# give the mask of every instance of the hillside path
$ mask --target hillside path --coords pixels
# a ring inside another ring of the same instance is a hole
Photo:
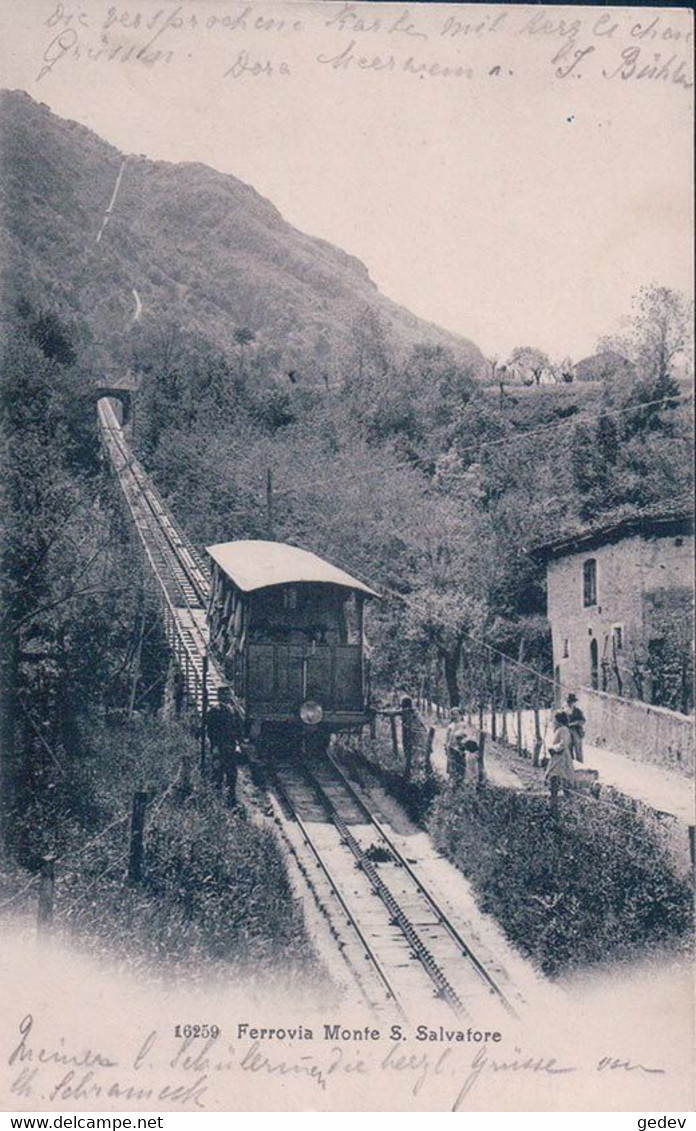
[[[128,158],[123,158],[118,172],[115,184],[110,201],[105,212],[99,232],[96,238],[96,243],[100,242],[104,231],[108,223],[114,208],[123,175],[127,162]]]

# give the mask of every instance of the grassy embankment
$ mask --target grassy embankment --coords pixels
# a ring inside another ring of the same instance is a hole
[[[318,983],[317,960],[295,906],[283,858],[272,832],[247,817],[229,810],[215,792],[200,783],[185,797],[178,781],[181,756],[187,753],[196,765],[197,744],[184,726],[144,717],[116,726],[103,726],[87,737],[82,787],[89,796],[92,819],[88,828],[82,822],[63,826],[56,849],[55,933],[79,948],[133,971],[193,982],[214,976],[282,982],[283,989]],[[150,799],[146,816],[143,877],[139,884],[127,884],[130,803],[134,789],[145,788]],[[3,897],[9,896],[27,880],[15,870],[5,878]],[[31,893],[22,906],[30,912],[34,898]]]
[[[586,799],[561,797],[559,820],[552,819],[548,797],[490,785],[477,791],[475,772],[464,783],[452,786],[432,775],[405,786],[386,735],[364,745],[365,756],[381,781],[431,834],[435,843],[472,883],[482,910],[493,915],[514,945],[548,975],[559,975],[576,967],[640,956],[669,947],[681,949],[689,945],[693,920],[693,897],[687,881],[680,876],[656,835],[629,809]]]

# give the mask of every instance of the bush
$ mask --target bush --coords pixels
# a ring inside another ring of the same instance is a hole
[[[679,878],[653,833],[642,825],[631,812],[564,798],[559,821],[552,820],[547,799],[493,786],[479,793],[468,784],[443,790],[430,813],[429,826],[437,844],[474,885],[483,909],[496,917],[512,941],[551,976],[573,967],[644,952],[646,947],[678,942],[689,934],[694,904],[688,884]]]

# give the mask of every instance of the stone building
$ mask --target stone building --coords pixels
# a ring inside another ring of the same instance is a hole
[[[694,553],[693,522],[687,513],[625,519],[545,546],[543,551],[547,564],[548,618],[551,624],[555,678],[560,690],[587,688],[645,701],[686,714],[693,710],[693,587]]]

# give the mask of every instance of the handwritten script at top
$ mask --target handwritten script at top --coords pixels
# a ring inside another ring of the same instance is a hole
[[[194,3],[142,8],[97,2],[86,6],[59,0],[37,29],[39,50],[37,81],[46,81],[58,69],[72,65],[106,67],[177,68],[204,59],[223,82],[287,80],[294,75],[322,71],[337,76],[399,73],[430,83],[480,81],[501,84],[529,74],[540,74],[558,82],[578,80],[692,90],[692,36],[687,16],[669,12],[588,9],[536,10],[497,7],[424,10],[419,6],[371,10],[371,5],[350,3],[294,7],[241,4],[200,8]]]

